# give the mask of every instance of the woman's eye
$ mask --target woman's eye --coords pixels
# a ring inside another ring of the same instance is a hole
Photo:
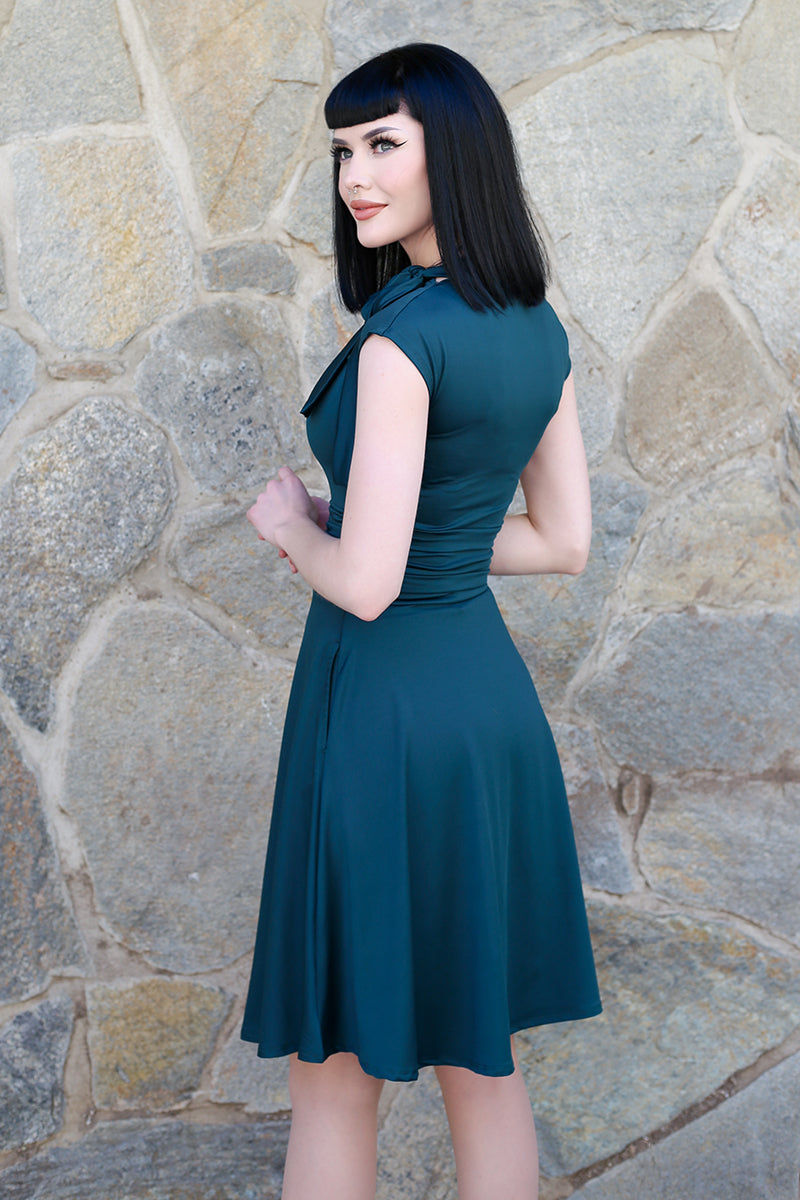
[[[379,153],[385,153],[387,150],[395,148],[397,144],[391,140],[386,138],[380,138],[371,144],[372,148]]]
[[[336,161],[340,163],[348,159],[352,155],[352,151],[349,148],[341,146],[331,146],[331,153]]]

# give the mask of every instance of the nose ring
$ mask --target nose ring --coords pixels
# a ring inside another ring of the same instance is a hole
[[[348,190],[351,196],[354,196],[361,186],[362,185],[354,185],[353,187],[349,187]]]

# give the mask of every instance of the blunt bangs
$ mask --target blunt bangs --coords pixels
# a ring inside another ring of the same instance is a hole
[[[387,71],[382,61],[386,55],[368,62],[345,77],[334,87],[327,99],[324,110],[326,123],[329,129],[344,128],[380,119],[398,111],[405,98],[396,81]]]

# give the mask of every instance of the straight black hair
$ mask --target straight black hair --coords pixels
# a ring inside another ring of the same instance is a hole
[[[328,128],[344,128],[385,117],[402,109],[422,124],[433,219],[443,266],[453,286],[473,309],[504,307],[515,300],[531,307],[543,301],[549,274],[546,254],[524,194],[514,143],[507,117],[495,93],[473,65],[450,49],[437,44],[414,43],[379,54],[344,77],[332,90],[324,107]],[[345,306],[353,312],[410,261],[398,242],[375,249],[360,246],[352,216],[338,193],[339,162],[333,162],[334,243],[339,290]]]

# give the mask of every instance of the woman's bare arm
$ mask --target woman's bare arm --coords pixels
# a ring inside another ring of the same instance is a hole
[[[429,398],[425,382],[413,363],[389,340],[372,334],[366,341],[360,352],[355,437],[340,539],[330,537],[317,525],[317,511],[300,480],[286,467],[258,498],[247,515],[261,536],[283,551],[314,590],[338,606],[363,619],[373,620],[396,598],[402,585],[419,497],[424,458]]]
[[[573,378],[571,373],[565,382],[557,412],[550,421],[533,455],[521,475],[527,513],[506,517],[495,541],[490,573],[498,575],[553,573],[578,574],[586,564],[591,538],[591,507],[588,474],[584,448],[578,420]]]

